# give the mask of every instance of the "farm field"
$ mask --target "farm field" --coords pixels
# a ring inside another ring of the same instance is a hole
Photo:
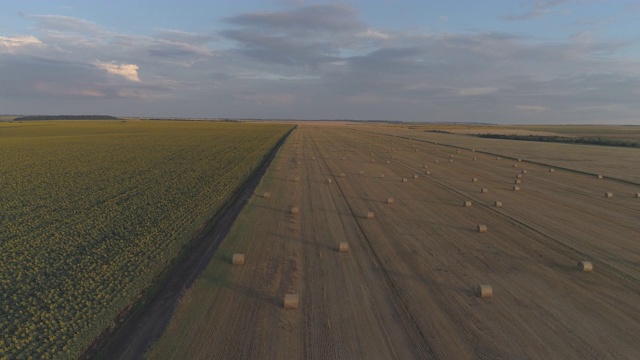
[[[640,197],[638,166],[630,166],[638,150],[598,148],[597,154],[585,146],[546,144],[526,149],[526,143],[463,137],[406,130],[391,126],[302,124],[292,133],[206,270],[184,297],[164,333],[146,355],[151,359],[340,359],[511,358],[634,359],[640,354],[637,336],[640,330]],[[299,294],[299,309],[283,309],[283,299],[287,293]],[[493,298],[480,299],[473,290],[480,284],[492,285]],[[575,265],[580,261],[589,261],[595,266],[592,272],[580,272]],[[231,265],[234,252],[246,255],[245,265]],[[339,242],[349,242],[349,252],[338,252]],[[569,169],[575,165],[584,174],[558,167],[558,163]],[[487,225],[487,233],[477,232],[477,225]],[[602,171],[607,175],[600,180],[594,175]],[[419,141],[391,136],[418,137]]]
[[[204,122],[40,121],[34,122],[0,124],[0,263],[0,359],[35,358],[76,358],[104,331],[115,326],[116,317],[142,294],[214,215],[292,126],[279,124],[249,124]]]
[[[513,135],[529,135],[552,136],[577,137],[593,137],[623,140],[640,140],[640,126],[622,125],[505,125],[457,124],[446,125],[442,124],[434,124],[418,125],[412,124],[401,126],[405,128],[417,131],[443,131],[456,134],[490,134]]]
[[[398,127],[361,125],[352,127],[366,132],[390,134],[396,136],[453,146],[463,149],[480,151],[495,155],[501,155],[515,159],[519,158],[526,162],[546,164],[552,166],[594,174],[601,174],[605,176],[640,184],[640,153],[637,148],[630,148],[537,142],[510,140],[501,140],[480,138],[464,135],[427,132]]]

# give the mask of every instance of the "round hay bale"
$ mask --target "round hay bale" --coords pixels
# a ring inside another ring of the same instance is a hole
[[[478,182],[478,178],[475,178],[475,177],[470,180],[473,182]]]
[[[488,193],[489,191],[489,189],[487,188],[483,188],[479,191],[482,193]]]
[[[472,158],[473,161],[477,161],[477,158],[475,157]]]
[[[301,179],[297,176],[295,177],[294,177],[293,181],[295,182],[299,182],[300,180]]]
[[[518,158],[520,159],[517,159],[518,162],[522,162],[522,159]]]
[[[477,150],[473,149],[470,151],[474,152]]]
[[[554,172],[555,170],[553,168],[549,168],[549,172]]]
[[[359,170],[359,174],[364,175],[365,173],[365,172],[361,170],[360,172]]]
[[[346,160],[346,157],[342,157],[342,160]]]
[[[232,256],[232,264],[235,265],[243,265],[245,262],[245,255],[240,253],[234,253]]]
[[[500,160],[500,157],[496,157],[496,160]]]
[[[324,181],[328,184],[331,184],[332,183],[332,179],[328,178]]]
[[[375,159],[371,159],[371,162],[375,162]]]
[[[299,305],[299,298],[298,294],[285,294],[284,301],[284,305],[283,305],[285,309],[297,309]]]
[[[613,193],[611,192],[605,192],[605,197],[607,198],[611,198],[613,197]]]
[[[463,204],[464,207],[470,207],[472,206],[472,202],[470,201],[464,201]]]
[[[458,148],[456,151],[456,153],[460,153],[461,152]]]
[[[374,219],[374,212],[367,212],[366,218],[369,219]]]
[[[436,148],[435,151],[438,152],[439,150],[440,149]]]
[[[339,247],[338,249],[340,253],[345,253],[349,252],[349,244],[346,242],[341,242],[339,243]]]
[[[477,225],[477,231],[480,233],[486,233],[488,230],[486,225]]]
[[[513,186],[513,191],[519,191],[520,189],[520,187],[518,186]]]
[[[577,263],[577,268],[579,271],[586,272],[591,272],[593,269],[593,265],[591,262],[587,261],[581,261]]]
[[[515,177],[519,179],[522,178],[522,174],[516,174]]]
[[[599,179],[603,179],[603,175],[597,175],[598,180]]]
[[[640,198],[640,192],[635,194],[635,198]]]
[[[475,292],[477,297],[482,298],[491,298],[493,294],[492,288],[491,285],[478,285]]]
[[[407,182],[408,181],[407,178],[402,178],[401,181],[403,182]]]
[[[271,198],[271,193],[269,192],[264,192],[263,197],[263,198],[267,199]]]
[[[426,165],[423,165],[423,168],[426,168],[424,169],[428,168],[428,165],[424,164]]]
[[[388,160],[387,159],[386,164],[390,164],[390,161]]]
[[[523,174],[527,174],[527,170],[522,170],[521,173]]]
[[[452,163],[453,161],[453,159],[449,159],[449,163]]]
[[[517,164],[513,164],[513,167],[516,168],[519,166]]]
[[[495,207],[501,208],[502,206],[502,202],[500,201],[495,201],[494,204]]]
[[[436,163],[437,163],[440,161],[438,160],[433,161]]]
[[[291,206],[290,211],[291,214],[294,215],[298,214],[299,213],[299,209],[298,206]]]
[[[417,179],[419,177],[418,174],[414,174],[413,177],[413,179]]]
[[[448,157],[452,158],[455,156],[451,155]]]
[[[426,176],[427,175],[431,174],[430,171],[426,170],[428,171],[425,171]]]
[[[370,152],[370,155],[374,155],[374,153],[372,152]]]
[[[520,179],[516,179],[514,182],[514,184],[521,184],[521,180]]]
[[[384,174],[380,174],[379,176],[380,178],[384,178],[386,176]]]
[[[392,197],[388,197],[386,203],[388,204],[392,204],[394,203],[394,199]]]

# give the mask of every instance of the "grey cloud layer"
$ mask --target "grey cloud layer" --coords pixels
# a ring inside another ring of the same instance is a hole
[[[299,6],[279,12],[242,14],[224,20],[226,30],[207,34],[190,33],[172,29],[160,29],[152,36],[137,36],[108,32],[98,25],[83,20],[56,16],[33,16],[39,32],[33,35],[43,44],[32,43],[20,49],[0,50],[0,95],[13,98],[14,111],[26,113],[45,112],[51,102],[36,100],[48,97],[86,99],[101,112],[119,115],[274,118],[341,118],[422,121],[545,122],[636,122],[640,107],[636,99],[640,93],[640,61],[615,56],[629,44],[617,41],[596,41],[590,33],[576,34],[560,43],[541,43],[525,37],[504,33],[412,33],[372,28],[362,21],[354,9],[343,5]],[[115,70],[106,73],[94,64],[132,65],[121,69],[138,68],[139,82],[129,81]],[[534,2],[531,12],[544,12],[567,1]]]

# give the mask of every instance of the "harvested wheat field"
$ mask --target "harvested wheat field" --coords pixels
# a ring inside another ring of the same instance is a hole
[[[627,158],[618,158],[619,153],[576,146],[541,145],[533,151],[523,151],[517,143],[483,139],[472,147],[456,135],[413,132],[388,126],[331,125],[316,123],[299,125],[282,147],[250,200],[206,270],[184,297],[164,333],[146,355],[152,359],[507,359],[519,358],[562,359],[631,359],[640,357],[640,209],[639,160],[630,170]],[[233,253],[245,254],[243,266],[232,265]],[[568,169],[573,162],[558,159],[583,159],[575,171]],[[519,191],[512,191],[517,174],[521,174]],[[348,251],[339,251],[342,242],[348,243]],[[593,175],[604,172],[603,180]],[[584,271],[587,261],[592,271]],[[517,169],[511,165],[520,158]],[[639,156],[635,149],[628,156]]]

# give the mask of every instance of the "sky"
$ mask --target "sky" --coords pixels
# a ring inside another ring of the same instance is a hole
[[[97,114],[140,117],[388,120],[414,122],[483,122],[505,124],[640,124],[640,1],[608,0],[355,0],[333,1],[273,0],[126,0],[2,0],[0,7],[0,114]]]

